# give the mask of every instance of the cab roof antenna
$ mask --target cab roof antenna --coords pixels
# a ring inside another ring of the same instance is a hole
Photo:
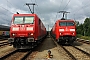
[[[19,14],[19,12],[15,12],[18,14]]]

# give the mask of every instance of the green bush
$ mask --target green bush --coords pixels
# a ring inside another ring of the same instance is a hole
[[[81,34],[76,34],[78,35],[75,37],[79,38],[83,36]]]
[[[81,36],[80,38],[84,39],[88,39],[87,36]]]
[[[83,37],[79,37],[86,40],[90,40],[90,36],[81,36]]]
[[[85,39],[86,40],[90,40],[90,36],[84,36],[80,34],[77,34],[77,38]]]

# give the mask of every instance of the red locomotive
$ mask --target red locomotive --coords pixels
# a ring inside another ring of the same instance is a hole
[[[62,44],[68,43],[71,44],[76,40],[76,26],[74,20],[70,20],[60,19],[62,20],[57,20],[55,24],[51,30],[51,34],[55,39],[56,41]]]
[[[9,43],[13,45],[13,47],[20,49],[28,49],[37,45],[37,44],[42,38],[46,36],[47,32],[46,34],[46,29],[39,17],[35,14],[14,14],[12,19],[10,31],[10,38],[8,39]]]

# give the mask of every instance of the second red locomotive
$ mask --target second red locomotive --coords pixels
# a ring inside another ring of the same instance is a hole
[[[74,20],[68,20],[60,19],[62,20],[57,20],[55,24],[51,30],[51,34],[55,39],[56,41],[62,44],[68,43],[71,44],[76,40],[76,26]]]
[[[9,43],[13,45],[15,48],[22,49],[28,49],[35,46],[42,38],[46,36],[46,29],[39,17],[35,14],[14,14],[12,19],[10,31],[10,38],[8,39]]]

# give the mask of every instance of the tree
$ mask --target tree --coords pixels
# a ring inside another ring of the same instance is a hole
[[[79,25],[79,21],[75,21],[77,27]]]
[[[79,22],[77,20],[76,22],[77,34],[83,35],[86,36],[90,36],[90,18],[86,18],[83,24],[79,24]]]
[[[86,18],[83,25],[85,34],[86,36],[90,36],[90,31],[89,33],[90,29],[90,18]]]
[[[78,34],[84,35],[83,24],[78,24],[80,25],[76,26],[77,31],[77,35]]]

